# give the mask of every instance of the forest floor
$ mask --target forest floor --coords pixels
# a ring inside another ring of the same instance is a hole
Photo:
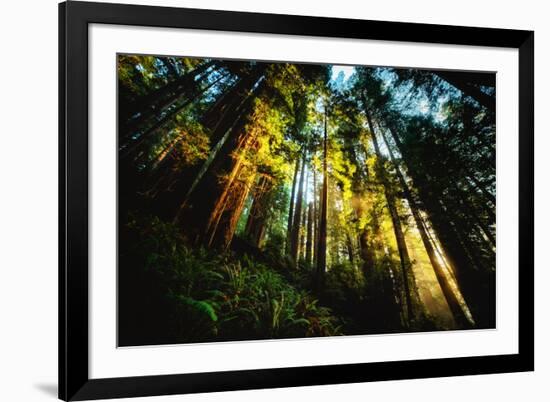
[[[192,248],[176,227],[157,218],[131,221],[121,229],[121,254],[119,272],[119,340],[120,346],[284,338],[401,332],[405,329],[401,325],[398,305],[376,303],[365,295],[365,288],[358,272],[344,264],[333,267],[325,276],[322,291],[314,291],[314,271],[311,266],[302,262],[297,267],[288,259],[268,249],[261,252],[239,237],[235,238],[231,250],[224,253],[218,253],[200,248]]]

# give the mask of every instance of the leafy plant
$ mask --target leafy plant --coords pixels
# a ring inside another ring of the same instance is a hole
[[[307,292],[299,290],[275,270],[246,256],[238,258],[230,254],[215,254],[202,249],[190,249],[174,225],[163,222],[156,217],[139,222],[131,219],[127,227],[140,239],[130,251],[138,256],[136,261],[147,274],[148,281],[158,290],[154,293],[161,301],[155,300],[154,305],[164,310],[152,313],[158,317],[163,317],[157,329],[166,333],[166,342],[197,342],[201,341],[255,339],[337,335],[341,333],[338,321],[328,308],[318,306],[318,301]],[[144,320],[143,325],[148,325],[150,318]],[[134,294],[135,299],[139,299],[140,295]]]

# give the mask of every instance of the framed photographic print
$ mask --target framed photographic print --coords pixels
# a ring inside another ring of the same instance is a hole
[[[526,31],[80,2],[59,4],[60,159],[59,398],[77,400],[523,371],[534,370],[533,299],[533,198],[534,32]]]

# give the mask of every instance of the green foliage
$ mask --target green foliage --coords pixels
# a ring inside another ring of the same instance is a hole
[[[117,60],[118,66],[118,78],[123,90],[138,96],[142,96],[155,89],[167,83],[168,79],[161,69],[161,63],[157,57],[148,56],[120,55]]]
[[[232,324],[226,331],[236,335],[240,333],[247,333],[255,338],[278,338],[308,336],[333,335],[338,334],[338,329],[335,323],[336,321],[328,309],[317,306],[315,299],[306,293],[295,289],[286,282],[281,275],[263,265],[254,262],[245,257],[242,262],[226,268],[229,279],[224,301],[222,305],[222,311]]]
[[[239,258],[229,255],[221,255],[208,252],[203,249],[193,250],[185,245],[186,241],[179,233],[176,227],[155,218],[143,221],[131,220],[127,228],[138,233],[140,240],[131,251],[142,256],[145,270],[152,274],[149,278],[163,291],[172,312],[169,334],[174,332],[177,342],[190,342],[220,340],[254,339],[336,335],[340,334],[338,321],[327,308],[319,306],[315,298],[306,292],[299,290],[273,269],[246,256]]]
[[[338,304],[346,303],[347,301],[360,299],[364,293],[365,279],[362,272],[355,266],[348,261],[344,261],[338,264],[332,265],[325,278],[325,295]]]
[[[286,236],[284,224],[282,219],[274,217],[273,221],[277,223],[278,228],[272,230],[269,235],[263,247],[263,251],[266,255],[267,259],[274,261],[280,260],[284,260],[284,252],[286,240]]]
[[[183,303],[183,304],[191,306],[193,309],[198,311],[206,315],[211,321],[216,322],[218,319],[214,309],[214,305],[204,301],[197,301],[188,297],[181,296],[177,299]]]
[[[473,294],[490,294],[495,266],[495,113],[445,80],[439,73],[414,69],[358,67],[346,83],[343,75],[331,80],[331,67],[306,64],[253,62],[185,58],[121,55],[118,59],[119,109],[124,117],[119,132],[122,212],[138,210],[121,229],[121,265],[123,293],[133,295],[123,307],[142,332],[164,334],[163,342],[185,342],[331,335],[338,334],[343,320],[346,333],[362,333],[409,328],[399,322],[405,293],[400,267],[405,259],[413,261],[411,283],[421,277],[425,302],[448,310],[425,251],[426,247],[411,216],[413,205],[430,228],[431,243],[464,269],[472,268]],[[317,272],[315,262],[306,261],[305,245],[310,217],[304,213],[313,202],[310,245],[319,234],[319,221],[326,221],[326,272]],[[305,200],[297,226],[289,221],[292,188]],[[492,96],[495,90],[477,82],[475,73],[468,73],[463,80],[467,88]],[[289,257],[288,227],[298,226],[298,262]],[[329,211],[321,217],[321,191],[325,177]],[[296,161],[306,159],[306,180],[294,176]],[[414,325],[447,328],[439,316]],[[405,244],[397,241],[396,222],[405,234]],[[235,239],[244,243],[245,251],[235,246]],[[156,214],[167,221],[145,218]],[[304,181],[303,191],[292,186]],[[372,131],[379,143],[375,151]],[[431,271],[431,279],[421,271]]]
[[[187,120],[184,115],[177,119],[177,124],[174,128],[170,130],[166,136],[160,138],[159,142],[151,147],[150,156],[151,160],[155,162],[155,166],[170,154],[176,162],[175,169],[183,169],[187,167],[195,165],[208,158],[210,151],[210,139],[204,128],[199,124],[195,122]]]

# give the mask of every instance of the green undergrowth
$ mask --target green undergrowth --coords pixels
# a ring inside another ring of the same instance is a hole
[[[153,218],[143,221],[131,220],[120,229],[125,231],[125,244],[120,245],[121,252],[119,278],[119,315],[120,319],[119,336],[120,344],[177,343],[340,335],[339,321],[328,308],[321,306],[313,295],[293,284],[276,270],[245,255],[238,257],[231,253],[217,253],[203,249],[191,248],[175,226]]]

